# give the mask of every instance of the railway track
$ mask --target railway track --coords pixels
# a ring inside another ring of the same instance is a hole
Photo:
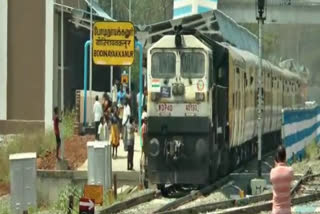
[[[138,197],[127,200],[113,205],[99,212],[100,214],[109,213],[137,213],[135,212],[144,213],[174,213],[176,212],[181,213],[188,212],[193,209],[182,209],[182,211],[174,210],[175,209],[203,197],[207,197],[211,193],[232,180],[231,174],[228,175],[218,180],[218,181],[199,190],[192,191],[188,194],[183,196],[176,199],[172,198],[168,198],[162,197],[159,191],[154,190],[148,193],[142,195]],[[235,174],[245,171],[247,166],[250,165],[250,162],[256,162],[255,159],[244,165],[232,173]],[[265,160],[269,157],[275,153],[271,152],[263,155],[263,160]],[[223,206],[213,205],[219,207],[224,207],[223,202],[217,202],[218,204],[222,203]],[[232,199],[228,203],[232,204]],[[268,169],[265,170],[269,171]]]

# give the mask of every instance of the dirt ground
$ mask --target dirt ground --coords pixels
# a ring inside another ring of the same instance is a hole
[[[87,142],[90,141],[94,140],[94,136],[92,135],[88,135],[84,136],[74,136],[68,139],[64,142],[65,148],[64,153],[64,157],[68,162],[69,169],[72,170],[77,168],[83,164],[87,158]],[[56,151],[51,151],[53,152],[48,152],[42,157],[38,158],[37,163],[37,165],[38,169],[42,169],[53,170],[56,168],[56,156],[55,158]]]
[[[10,188],[9,184],[5,183],[0,183],[0,197],[4,195],[7,195],[9,193],[10,189]]]

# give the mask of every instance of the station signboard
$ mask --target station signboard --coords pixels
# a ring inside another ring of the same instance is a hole
[[[134,41],[134,37],[135,33],[133,24],[130,22],[95,22],[93,28],[93,46],[92,44],[93,52],[93,62],[98,65],[110,65],[127,66],[131,65],[134,61],[134,50],[135,46]]]

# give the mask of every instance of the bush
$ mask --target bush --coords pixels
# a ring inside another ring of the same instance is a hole
[[[10,203],[9,199],[5,198],[3,198],[5,199],[1,198],[0,203],[0,214],[8,214],[12,213],[10,211]]]
[[[306,159],[311,160],[316,159],[318,157],[319,153],[318,154],[319,148],[316,142],[316,141],[311,142],[306,148],[305,151]]]
[[[72,213],[74,214],[78,214],[79,201],[83,194],[82,188],[81,188],[78,186],[74,185],[70,185],[65,188],[59,193],[58,201],[55,204],[52,209],[56,212],[58,211],[60,213],[68,213],[69,197],[71,194],[74,198],[73,210]]]

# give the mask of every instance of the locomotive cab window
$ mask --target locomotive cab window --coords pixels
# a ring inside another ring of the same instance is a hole
[[[174,53],[170,52],[157,52],[152,55],[152,62],[151,73],[153,78],[174,78],[176,75],[176,56]]]
[[[199,52],[182,52],[180,56],[181,56],[181,76],[184,78],[202,78],[205,72],[205,59],[204,54],[203,54]]]

